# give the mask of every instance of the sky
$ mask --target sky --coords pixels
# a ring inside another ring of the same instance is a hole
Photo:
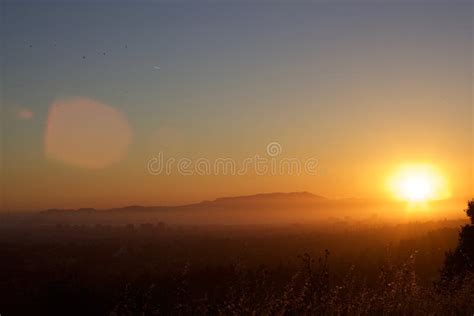
[[[130,205],[180,204],[226,196],[271,192],[307,191],[333,198],[351,197],[380,199],[391,197],[386,188],[386,179],[400,166],[407,163],[429,164],[439,169],[449,186],[447,197],[471,197],[472,141],[472,2],[439,1],[435,3],[400,1],[387,3],[373,2],[233,2],[143,2],[99,3],[71,1],[66,3],[4,2],[2,9],[2,115],[0,120],[2,135],[2,210],[14,211],[52,208],[107,207]],[[251,167],[240,173],[214,170],[216,159],[230,159],[239,170],[247,158],[252,158]],[[277,172],[255,170],[255,155],[277,165]],[[291,173],[280,168],[284,158],[300,165],[303,171]],[[175,161],[168,172],[159,169],[160,162]],[[192,165],[184,172],[175,165],[181,160]],[[193,166],[211,166],[209,173]]]

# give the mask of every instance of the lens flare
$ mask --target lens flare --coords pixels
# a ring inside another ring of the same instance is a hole
[[[121,112],[111,106],[86,98],[73,98],[54,102],[50,108],[46,128],[44,141],[45,153],[48,158],[72,165],[92,169],[101,169],[121,160],[125,154],[131,141],[131,130],[127,120]]]

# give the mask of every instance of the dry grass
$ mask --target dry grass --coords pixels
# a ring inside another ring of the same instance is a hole
[[[185,275],[190,267],[186,267],[176,281],[176,293],[174,302],[153,301],[152,287],[140,295],[126,293],[110,315],[159,315],[163,314],[186,315],[202,315],[206,314],[219,315],[472,315],[474,311],[474,276],[469,274],[461,279],[425,286],[419,284],[414,268],[416,256],[412,255],[405,263],[396,266],[387,261],[373,274],[378,274],[376,281],[369,283],[364,276],[353,267],[337,282],[331,278],[328,251],[322,259],[315,260],[307,254],[301,256],[301,265],[298,271],[282,285],[274,281],[272,273],[263,269],[256,271],[238,265],[234,266],[235,278],[231,285],[223,289],[217,294],[201,293],[200,297],[194,297],[190,293]]]

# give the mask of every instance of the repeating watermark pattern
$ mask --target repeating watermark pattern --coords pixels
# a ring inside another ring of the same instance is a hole
[[[257,154],[238,161],[234,159],[226,157],[221,157],[214,159],[210,159],[202,157],[196,159],[192,159],[184,157],[179,158],[175,157],[165,157],[165,153],[161,152],[155,157],[148,160],[147,165],[147,170],[150,175],[169,175],[176,174],[186,176],[198,175],[199,176],[208,176],[213,175],[218,176],[222,175],[229,176],[241,176],[253,173],[259,176],[272,175],[272,176],[295,175],[308,175],[313,176],[317,175],[318,160],[316,158],[302,159],[291,157],[280,157],[282,153],[282,147],[280,143],[276,142],[270,142],[266,147],[266,155]]]

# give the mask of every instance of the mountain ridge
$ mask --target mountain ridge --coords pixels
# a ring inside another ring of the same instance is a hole
[[[214,205],[225,204],[237,204],[254,202],[255,203],[275,203],[300,201],[313,202],[324,202],[335,201],[322,196],[305,191],[296,191],[294,192],[281,192],[259,193],[250,195],[246,195],[222,197],[217,198],[213,200],[205,200],[195,203],[176,205],[159,205],[153,206],[133,205],[104,209],[89,208],[67,209],[49,209],[40,211],[41,214],[72,214],[102,212],[121,212],[136,211],[167,210]]]

